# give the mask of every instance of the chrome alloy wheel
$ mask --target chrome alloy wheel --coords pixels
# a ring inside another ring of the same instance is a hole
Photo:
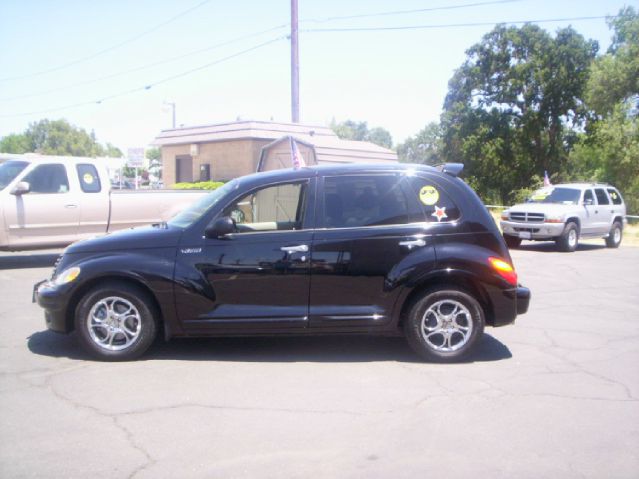
[[[140,314],[136,307],[129,301],[121,297],[111,296],[102,299],[93,305],[86,319],[87,329],[94,343],[105,350],[116,351],[124,350],[133,344],[139,337],[141,330],[142,322]]]
[[[571,248],[572,248],[576,247],[577,243],[577,232],[574,228],[569,231],[568,239],[568,243]]]
[[[613,240],[614,238],[614,243],[617,244],[621,242],[621,229],[617,227],[615,229],[614,227]]]
[[[473,328],[472,316],[469,310],[461,302],[450,299],[435,302],[427,309],[422,318],[420,329],[422,335],[427,344],[433,349],[440,352],[446,352],[455,351],[463,347],[469,340],[471,336]]]

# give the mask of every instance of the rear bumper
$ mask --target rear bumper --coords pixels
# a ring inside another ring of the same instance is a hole
[[[516,289],[517,311],[517,315],[525,314],[528,310],[530,302],[531,296],[530,289],[522,286],[520,286]]]

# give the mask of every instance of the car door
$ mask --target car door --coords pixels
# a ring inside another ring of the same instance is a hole
[[[598,224],[597,226],[598,216],[598,208],[593,191],[592,189],[585,189],[583,199],[584,215],[581,222],[581,235],[584,236],[597,234]]]
[[[413,256],[418,254],[422,263],[434,263],[434,250],[432,238],[425,227],[423,213],[413,208],[407,198],[407,186],[402,174],[360,174],[349,176],[323,177],[318,198],[318,219],[311,257],[310,328],[330,330],[353,330],[383,327],[393,320],[393,308],[402,288],[402,275]]]
[[[594,190],[597,201],[597,208],[595,213],[596,223],[596,233],[602,235],[608,233],[612,223],[613,211],[610,200],[604,188],[595,188]]]
[[[225,331],[230,332],[267,332],[305,328],[308,323],[308,309],[310,274],[310,249],[313,233],[312,229],[313,215],[309,195],[314,179],[301,181],[273,184],[243,194],[226,205],[220,215],[234,218],[237,230],[220,238],[202,238],[201,247],[183,247],[178,250],[176,261],[176,278],[181,278],[182,285],[176,289],[176,308],[183,327],[189,332]]]
[[[8,229],[8,237],[10,246],[25,247],[42,243],[59,244],[70,243],[76,240],[79,226],[79,205],[77,189],[71,188],[65,165],[61,164],[40,164],[27,173],[22,180],[29,183],[30,192],[12,196],[5,204],[5,218]]]

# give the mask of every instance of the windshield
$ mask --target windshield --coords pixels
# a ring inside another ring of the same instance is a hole
[[[528,202],[541,203],[550,203],[572,205],[577,205],[580,198],[581,191],[578,189],[559,187],[546,187],[536,191],[528,200]]]
[[[239,180],[233,180],[203,197],[175,216],[168,223],[169,225],[184,228],[189,227],[197,221],[204,215],[216,204],[230,192],[238,188],[239,184]]]
[[[4,189],[7,185],[13,181],[16,177],[29,163],[24,161],[18,161],[13,160],[0,164],[0,190]]]

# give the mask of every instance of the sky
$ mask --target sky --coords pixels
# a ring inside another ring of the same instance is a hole
[[[122,149],[148,146],[161,130],[172,127],[172,102],[175,106],[177,126],[205,125],[240,120],[291,121],[290,67],[290,0],[117,0],[89,2],[85,0],[0,0],[0,137],[24,131],[30,123],[45,119],[62,119],[96,134],[99,143],[109,142]],[[586,38],[598,40],[602,53],[610,45],[611,33],[604,18],[582,19],[614,15],[625,5],[639,7],[638,3],[613,0],[350,0],[299,0],[300,98],[300,121],[309,125],[325,125],[350,119],[389,129],[396,145],[423,128],[427,123],[438,120],[452,73],[465,61],[465,52],[498,23],[528,22],[537,23],[551,33],[570,24]]]

